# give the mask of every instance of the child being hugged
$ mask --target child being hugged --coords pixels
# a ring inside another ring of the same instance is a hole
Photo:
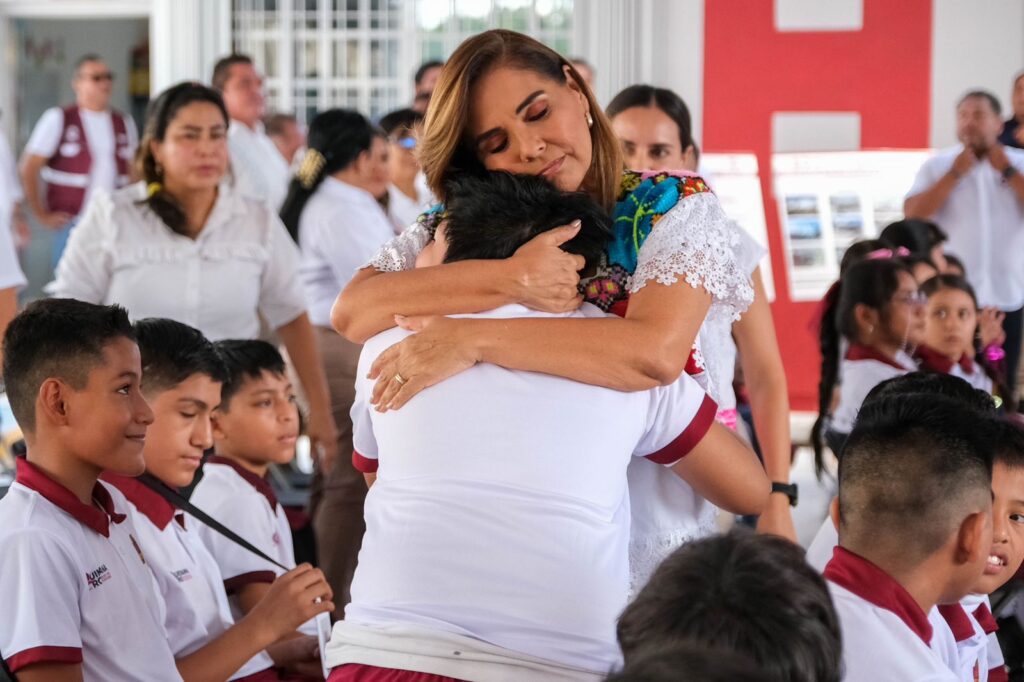
[[[854,264],[842,275],[837,293],[828,299],[822,314],[820,333],[822,364],[819,392],[819,416],[812,431],[816,467],[819,473],[823,470],[823,447],[826,443],[838,456],[867,393],[876,385],[887,379],[914,371],[917,365],[906,351],[908,345],[918,344],[923,328],[920,301],[916,283],[910,270],[894,258],[864,260]],[[842,379],[837,402],[832,410],[834,388],[840,375]],[[848,345],[840,358],[844,338]]]
[[[0,503],[0,601],[5,615],[0,619],[0,654],[20,682],[104,682],[108,680],[181,681],[163,626],[159,601],[122,494],[97,480],[104,471],[135,477],[144,471],[143,446],[153,415],[140,390],[142,370],[134,333],[124,308],[53,298],[31,304],[11,322],[5,333],[3,375],[14,416],[25,434],[28,455],[17,462],[16,480]]]
[[[921,292],[927,297],[924,342],[917,350],[915,354],[923,370],[951,374],[965,380],[974,387],[990,393],[999,393],[1000,378],[983,357],[976,359],[974,342],[978,321],[978,309],[975,294],[971,286],[962,276],[943,274],[932,278],[921,286]]]
[[[295,639],[279,642],[312,616],[331,610],[331,592],[320,571],[306,564],[276,579],[248,615],[236,622],[230,611],[224,580],[214,558],[199,539],[198,522],[188,518],[150,486],[161,484],[173,489],[190,486],[206,449],[212,446],[211,413],[221,402],[221,387],[228,375],[215,348],[198,330],[170,319],[145,319],[134,324],[143,366],[143,392],[156,416],[148,432],[143,452],[147,476],[142,480],[108,472],[102,478],[125,494],[138,539],[164,601],[166,633],[182,676],[188,680],[242,680],[260,682],[280,679],[275,668],[317,663],[315,647],[300,647]]]
[[[214,455],[204,464],[204,476],[196,486],[191,499],[194,504],[282,565],[295,568],[295,560],[289,522],[266,477],[270,463],[287,464],[294,458],[299,428],[299,413],[292,384],[287,375],[283,358],[271,344],[256,340],[226,340],[214,344],[227,370],[227,380],[221,385],[220,404],[212,416]],[[286,572],[199,523],[196,531],[220,567],[233,615],[237,620],[249,613],[264,599],[274,582]],[[298,628],[309,647],[316,647],[316,623],[311,619]]]

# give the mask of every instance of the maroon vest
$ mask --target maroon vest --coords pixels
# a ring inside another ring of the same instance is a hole
[[[49,160],[41,175],[47,183],[47,203],[49,210],[65,212],[76,216],[82,209],[86,191],[89,185],[92,159],[78,107],[73,105],[63,109],[63,128],[56,152]],[[121,187],[129,183],[129,158],[130,149],[125,118],[121,113],[111,110],[111,116],[115,141],[114,150],[117,177],[115,183],[116,187]]]

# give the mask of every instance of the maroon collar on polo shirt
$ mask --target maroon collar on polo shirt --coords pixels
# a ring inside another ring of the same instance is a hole
[[[213,455],[207,461],[210,463],[226,465],[234,469],[242,478],[248,482],[259,492],[264,495],[270,504],[272,509],[276,509],[278,502],[272,488],[267,480],[250,471],[234,460],[230,458],[218,455]]]
[[[965,609],[958,603],[951,604],[942,604],[937,607],[939,612],[949,626],[956,641],[961,642],[971,638],[975,633],[974,627]]]
[[[968,374],[973,374],[975,367],[973,359],[965,353],[961,357],[957,363],[955,363],[947,356],[925,345],[920,345],[915,352],[915,356],[921,363],[922,369],[942,373],[949,373],[953,368],[954,364],[957,364]]]
[[[164,530],[177,511],[173,505],[151,489],[136,479],[109,473],[104,473],[100,478],[115,487],[144,515],[160,530]]]
[[[83,504],[74,493],[48,476],[44,471],[20,456],[16,462],[16,482],[36,492],[53,504],[104,537],[109,537],[109,522],[117,524],[123,522],[126,516],[116,511],[110,494],[98,481],[93,489],[92,500],[100,506]]]
[[[927,616],[911,595],[897,582],[881,569],[866,559],[841,547],[836,547],[832,558],[826,567],[823,576],[830,581],[872,604],[895,614],[928,646],[931,640],[933,631]]]
[[[856,343],[850,345],[845,355],[845,359],[850,361],[867,360],[874,360],[904,371],[908,369],[893,359],[888,357],[876,349],[872,347]]]
[[[986,603],[982,602],[974,611],[973,614],[975,619],[981,627],[985,634],[991,634],[999,629],[997,622]]]

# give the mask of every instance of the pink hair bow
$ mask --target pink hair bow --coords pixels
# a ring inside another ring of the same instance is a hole
[[[891,259],[895,257],[907,257],[911,255],[911,252],[905,247],[900,246],[894,250],[886,248],[882,248],[868,253],[865,257],[866,260],[874,260]]]

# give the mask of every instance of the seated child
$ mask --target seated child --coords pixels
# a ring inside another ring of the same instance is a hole
[[[627,663],[622,670],[608,676],[604,682],[678,682],[683,679],[692,682],[789,682],[788,678],[776,676],[737,652],[687,644],[675,644],[662,648],[644,649]]]
[[[288,666],[304,661],[318,663],[308,647],[293,652],[292,640],[277,643],[310,618],[331,608],[330,590],[319,571],[306,564],[278,578],[248,615],[236,622],[232,615],[220,570],[193,527],[199,522],[188,519],[155,491],[137,479],[108,473],[102,479],[118,488],[130,502],[130,514],[138,533],[138,539],[165,603],[167,636],[184,679],[278,680],[274,666]],[[143,366],[142,389],[156,416],[148,431],[143,453],[148,474],[173,490],[191,485],[205,450],[212,446],[211,413],[219,405],[226,372],[214,346],[197,330],[169,319],[145,319],[134,324]]]
[[[927,298],[924,337],[923,343],[917,348],[916,356],[923,370],[950,374],[962,378],[974,387],[990,393],[998,393],[999,378],[989,366],[985,358],[975,359],[974,339],[978,323],[978,307],[973,289],[965,279],[952,275],[939,275],[922,284],[921,291]]]
[[[124,513],[127,503],[120,493],[97,480],[104,471],[135,477],[144,471],[143,446],[153,415],[140,390],[142,370],[134,333],[125,310],[117,306],[100,306],[69,299],[49,299],[32,303],[9,324],[3,340],[3,375],[12,410],[26,437],[27,457],[18,459],[16,480],[0,503],[0,601],[4,614],[0,619],[0,654],[20,682],[140,680],[155,681],[182,680],[165,636],[158,597],[132,522]]]
[[[909,269],[892,258],[870,259],[851,265],[839,282],[839,288],[822,313],[820,335],[822,362],[819,389],[819,416],[812,430],[816,469],[819,474],[824,470],[824,447],[826,443],[839,456],[865,396],[876,385],[886,379],[913,371],[917,367],[905,350],[909,341],[915,344],[924,329],[916,283]],[[832,404],[835,384],[840,376],[839,398],[833,410]],[[849,344],[840,356],[844,338]]]
[[[838,620],[824,579],[805,562],[801,548],[782,538],[736,530],[731,533],[698,540],[678,549],[657,568],[650,580],[618,619],[618,638],[627,668],[645,652],[687,643],[742,655],[756,663],[761,672],[774,678],[791,682],[839,682],[842,650]]]
[[[764,506],[770,486],[756,457],[728,429],[714,422],[715,405],[686,374],[672,385],[638,392],[615,391],[536,372],[515,371],[480,362],[420,393],[398,410],[371,410],[373,382],[367,371],[384,350],[409,335],[395,328],[369,339],[363,348],[353,410],[355,466],[376,478],[365,501],[367,526],[344,620],[336,623],[327,650],[332,682],[380,678],[409,680],[552,679],[598,680],[620,661],[613,623],[626,602],[628,584],[629,500],[625,470],[634,456],[669,466],[702,496],[734,512]],[[458,258],[507,257],[526,241],[545,232],[544,223],[527,220],[500,231],[493,224],[459,223],[453,203],[445,243]],[[537,312],[518,304],[468,316],[479,319],[604,317],[595,305],[560,314]],[[563,248],[580,253],[578,267],[597,263],[604,245],[585,222]]]
[[[842,628],[846,680],[850,682],[885,680],[958,680],[931,646],[933,629],[927,614],[938,603],[954,603],[968,594],[984,570],[992,547],[992,510],[991,473],[992,419],[964,409],[962,402],[936,395],[912,394],[879,397],[863,405],[839,463],[839,544],[825,570]]]
[[[295,396],[282,356],[271,344],[257,340],[224,340],[215,344],[227,372],[227,380],[222,384],[220,404],[212,416],[214,455],[204,464],[204,473],[190,500],[198,507],[284,566],[295,568],[294,552],[289,522],[266,477],[270,463],[287,464],[294,458],[299,429],[299,414]],[[284,571],[201,524],[196,524],[197,533],[216,561],[224,580],[233,617],[237,620],[254,610]],[[311,652],[316,646],[316,623],[311,619],[298,628]]]

